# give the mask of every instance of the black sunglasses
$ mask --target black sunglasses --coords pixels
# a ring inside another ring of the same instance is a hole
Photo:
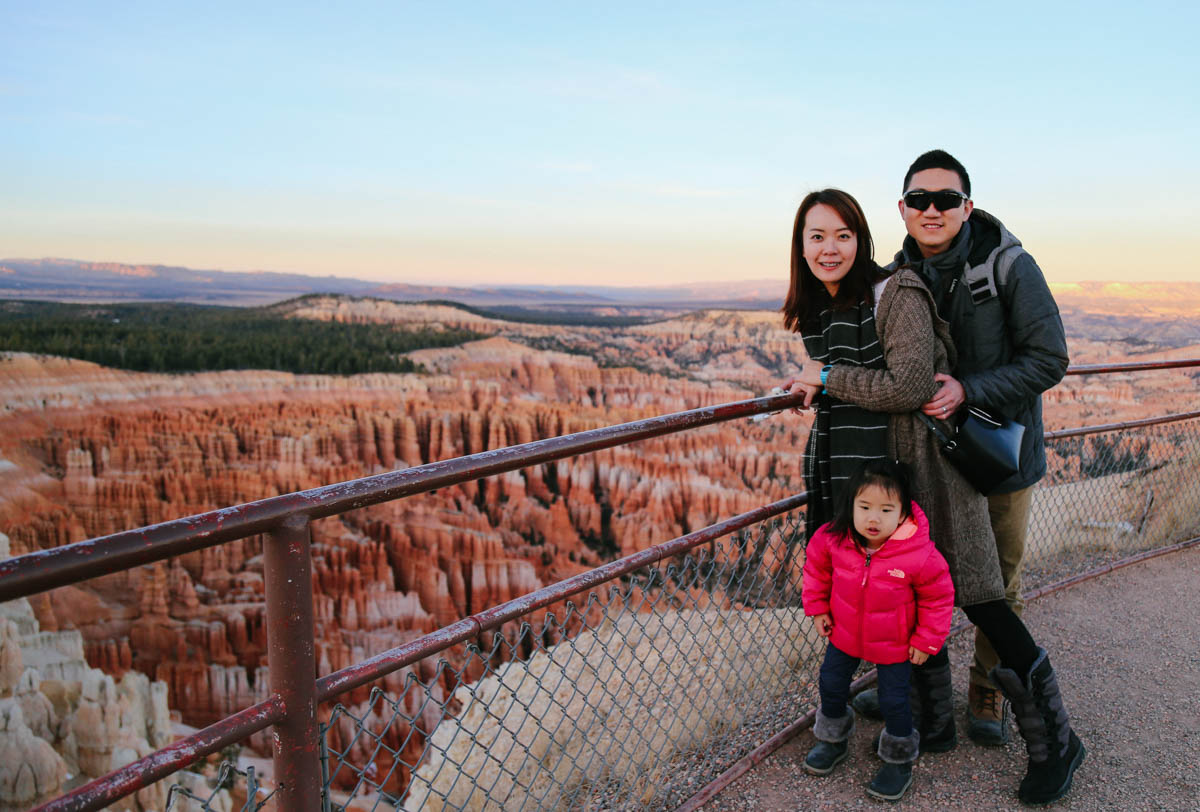
[[[932,203],[939,212],[943,212],[957,208],[969,199],[967,195],[953,190],[928,191],[922,190],[914,190],[904,194],[903,199],[906,206],[924,212]]]

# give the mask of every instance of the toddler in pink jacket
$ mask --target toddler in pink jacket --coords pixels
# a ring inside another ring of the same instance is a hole
[[[891,801],[899,800],[911,784],[911,768],[918,751],[919,735],[914,727],[909,698],[910,669],[939,651],[947,637],[953,610],[954,590],[947,563],[930,539],[927,518],[912,499],[907,468],[895,460],[873,460],[864,464],[846,484],[834,520],[822,526],[808,542],[803,573],[802,600],[805,614],[812,617],[819,634],[829,640],[819,676],[820,704],[813,729],[818,742],[805,759],[804,768],[814,775],[828,775],[846,756],[854,718],[847,704],[851,679],[861,659],[877,665],[880,703],[886,722],[877,749],[883,764],[866,791],[870,796]]]

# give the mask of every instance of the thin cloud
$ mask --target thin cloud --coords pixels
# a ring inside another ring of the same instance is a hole
[[[562,74],[552,77],[542,77],[528,82],[529,89],[543,94],[571,98],[581,98],[593,101],[626,100],[632,97],[644,99],[648,97],[661,98],[678,95],[678,88],[663,75],[648,70],[633,68],[613,67],[604,69],[600,72],[591,71]]]
[[[124,114],[109,112],[89,112],[69,110],[62,112],[63,117],[71,121],[88,124],[111,126],[143,126],[145,122],[141,119]]]
[[[549,159],[538,163],[536,168],[557,172],[576,174],[588,174],[595,172],[595,166],[591,162],[553,159]]]
[[[442,98],[493,98],[502,94],[514,94],[518,96],[551,97],[597,101],[623,101],[633,98],[662,98],[678,96],[680,92],[677,86],[662,75],[645,69],[607,66],[595,67],[587,66],[579,69],[563,68],[552,75],[494,74],[485,78],[480,76],[460,77],[441,74],[401,74],[379,71],[338,68],[332,72],[331,85],[357,90],[365,89],[386,92],[421,93]]]
[[[685,199],[712,199],[732,197],[736,194],[736,190],[711,187],[694,186],[685,184],[661,183],[637,183],[633,184],[622,184],[621,187],[642,194],[666,198]]]

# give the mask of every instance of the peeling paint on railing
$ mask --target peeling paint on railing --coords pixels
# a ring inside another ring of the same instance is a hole
[[[1070,437],[1098,434],[1176,422],[1200,417],[1200,411],[1194,411],[1159,417],[1069,429],[1051,431],[1044,433],[1047,441]]]
[[[1200,367],[1200,359],[1187,359],[1183,360],[1150,361],[1108,364],[1074,365],[1068,368],[1065,374],[1071,376],[1108,373],[1170,369],[1179,368]]]
[[[102,808],[166,777],[202,758],[283,720],[286,712],[279,697],[271,698],[223,719],[202,730],[72,791],[37,808],[32,812],[91,812]]]

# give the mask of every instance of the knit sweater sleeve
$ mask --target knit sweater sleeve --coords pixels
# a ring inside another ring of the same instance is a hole
[[[874,369],[835,364],[827,376],[826,389],[834,397],[876,412],[903,413],[915,410],[930,399],[937,388],[934,378],[934,343],[937,339],[933,328],[929,297],[925,289],[906,284],[896,277],[889,281],[881,300],[876,325],[884,353],[886,369]]]

